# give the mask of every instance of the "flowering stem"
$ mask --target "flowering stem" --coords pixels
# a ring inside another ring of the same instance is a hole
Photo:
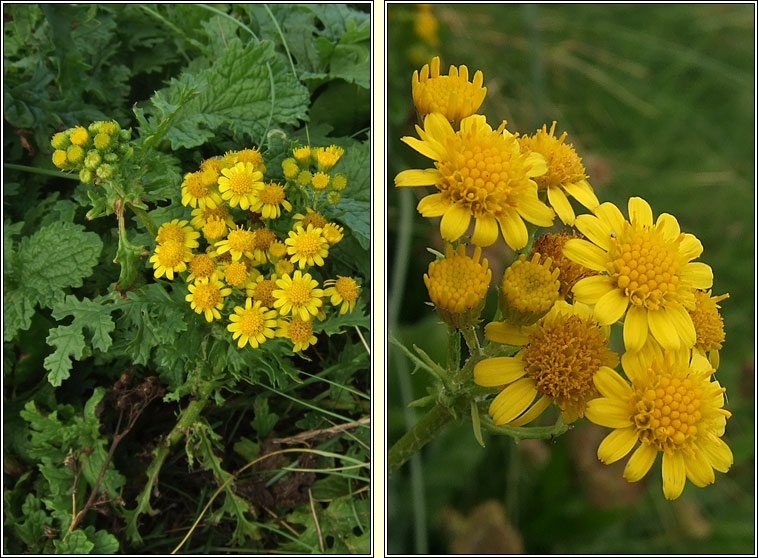
[[[448,343],[447,366],[448,373],[454,374],[458,371],[460,364],[460,336],[456,327],[449,324],[448,329]]]
[[[468,347],[471,355],[478,355],[481,353],[481,349],[478,337],[475,330],[474,326],[469,326],[461,330]]]
[[[157,228],[145,210],[141,208],[135,206],[131,204],[128,204],[130,208],[135,214],[140,221],[145,227],[154,239],[157,235]]]
[[[60,178],[65,178],[78,181],[80,180],[78,174],[65,173],[65,172],[47,169],[44,169],[8,163],[4,163],[3,167],[7,168],[31,173]]]
[[[543,427],[514,427],[506,425],[496,426],[492,421],[490,417],[484,417],[480,423],[484,429],[497,434],[504,434],[509,436],[518,441],[526,439],[552,439],[563,434],[569,430],[570,426],[564,424],[560,415],[554,425]]]

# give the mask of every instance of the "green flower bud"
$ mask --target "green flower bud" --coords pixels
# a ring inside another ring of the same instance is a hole
[[[87,168],[82,168],[79,173],[79,178],[82,183],[89,183],[91,182],[93,178],[93,174],[91,170]]]
[[[341,198],[341,196],[339,192],[335,191],[332,191],[327,194],[327,200],[329,204],[336,206],[340,202]]]
[[[66,150],[71,143],[68,135],[64,132],[59,132],[54,135],[51,140],[51,145],[57,150]]]
[[[98,177],[103,180],[107,180],[112,176],[114,171],[114,167],[107,163],[102,163],[97,169],[96,173]]]
[[[72,145],[68,147],[66,152],[68,161],[74,165],[81,163],[84,157],[85,153],[83,148],[78,145]]]
[[[117,154],[113,153],[107,153],[103,156],[104,160],[108,163],[113,163],[117,162],[119,158]]]
[[[111,142],[111,137],[107,134],[101,132],[96,134],[93,140],[94,145],[96,149],[101,150],[105,150],[110,146]]]
[[[101,155],[95,150],[89,150],[84,160],[84,166],[89,169],[93,171],[99,166],[102,161]]]

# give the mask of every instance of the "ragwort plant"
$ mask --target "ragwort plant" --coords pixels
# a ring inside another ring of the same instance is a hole
[[[368,315],[370,264],[368,90],[370,23],[368,11],[340,5],[240,5],[224,11],[210,6],[15,6],[6,7],[7,121],[17,140],[7,145],[4,236],[5,457],[10,466],[5,493],[5,552],[89,553],[248,550],[256,552],[370,552],[370,419]],[[107,77],[122,95],[111,95],[96,86]],[[153,95],[135,86],[141,79],[156,88]],[[124,111],[126,98],[138,101]]]
[[[698,260],[704,248],[695,235],[681,231],[675,216],[665,213],[657,215],[643,198],[631,197],[625,209],[597,199],[579,155],[563,133],[556,136],[556,122],[524,135],[507,130],[505,121],[494,128],[477,112],[486,94],[481,70],[470,77],[466,66],[453,66],[443,75],[438,56],[412,75],[412,94],[419,121],[415,136],[402,137],[402,141],[433,162],[429,168],[403,170],[395,178],[396,187],[430,187],[433,191],[420,199],[417,208],[422,217],[437,218],[446,249],[431,262],[424,279],[432,305],[448,328],[448,363],[438,364],[416,347],[415,352],[392,340],[433,382],[428,396],[411,404],[432,407],[389,451],[389,473],[393,473],[452,420],[470,414],[474,437],[484,446],[483,431],[523,439],[556,437],[566,432],[571,424],[583,418],[611,430],[596,449],[599,460],[608,465],[629,456],[622,476],[631,483],[643,479],[661,454],[662,488],[666,500],[680,497],[687,479],[700,488],[715,482],[715,471],[727,473],[734,459],[723,436],[730,413],[725,407],[725,390],[715,378],[725,331],[717,304],[729,295],[714,296],[712,268]],[[492,273],[481,249],[504,240],[515,256],[496,283],[499,305],[494,316],[481,320]],[[552,407],[559,411],[553,426],[527,426]],[[621,328],[624,350],[620,356],[610,348],[611,328]],[[460,337],[468,348],[468,357],[461,363]],[[563,232],[549,232],[557,217],[563,226]]]

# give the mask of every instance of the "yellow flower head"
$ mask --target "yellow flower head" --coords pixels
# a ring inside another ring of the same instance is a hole
[[[217,274],[217,268],[214,260],[209,254],[195,254],[189,262],[189,268],[190,274],[187,279],[188,283],[197,279],[208,279]]]
[[[333,176],[331,180],[331,188],[335,191],[340,191],[344,190],[347,184],[347,178],[344,174],[338,173]]]
[[[190,224],[196,229],[202,229],[209,220],[214,219],[224,221],[228,227],[234,227],[235,224],[227,209],[223,206],[213,208],[207,207],[193,209],[191,213],[192,217]]]
[[[328,147],[320,147],[316,149],[316,156],[317,166],[320,171],[326,171],[332,168],[340,159],[344,153],[344,149],[336,145],[332,145]]]
[[[99,133],[95,135],[93,141],[94,147],[99,150],[105,150],[110,146],[111,142],[111,136],[107,134],[103,133]]]
[[[246,288],[250,278],[248,264],[242,259],[231,262],[224,267],[223,272],[223,279],[228,285],[242,289]]]
[[[80,126],[76,126],[72,131],[69,137],[70,141],[74,144],[78,146],[84,146],[89,140],[89,135],[87,131],[84,127]]]
[[[310,163],[311,157],[311,148],[308,146],[303,146],[298,148],[293,149],[293,153],[294,157],[298,162],[302,166],[307,168]]]
[[[491,271],[486,258],[480,261],[482,249],[476,245],[472,257],[467,256],[465,246],[461,244],[454,253],[452,245],[448,244],[445,251],[445,258],[433,261],[429,264],[428,273],[423,276],[430,297],[441,319],[449,324],[460,328],[476,323],[482,310],[491,279]]]
[[[225,169],[228,169],[233,167],[239,162],[237,152],[232,150],[225,153],[219,160],[219,172],[221,172]]]
[[[330,246],[332,246],[340,241],[344,236],[344,228],[338,224],[330,222],[325,225],[322,230],[322,233],[324,237],[328,242]]]
[[[291,313],[295,316],[299,316],[303,320],[308,320],[317,315],[323,304],[321,298],[324,294],[323,290],[318,287],[318,282],[307,273],[303,274],[300,270],[296,270],[292,276],[286,275],[275,281],[277,288],[272,293],[275,299],[274,307],[278,309],[281,315],[285,316]]]
[[[279,320],[279,327],[276,333],[277,337],[284,337],[290,339],[294,345],[293,350],[297,352],[306,350],[309,346],[313,345],[318,341],[313,333],[312,324],[312,319],[305,320],[294,315],[289,321],[285,320]]]
[[[252,298],[256,301],[260,301],[263,306],[270,308],[274,306],[275,299],[272,293],[276,288],[276,275],[266,279],[262,274],[255,279],[255,282],[251,282],[246,289],[247,296]]]
[[[57,168],[66,169],[70,166],[68,162],[67,155],[67,151],[59,149],[54,152],[52,156],[52,161]]]
[[[598,200],[587,179],[584,166],[572,145],[564,143],[568,132],[564,132],[559,138],[554,136],[556,123],[554,120],[549,133],[545,125],[532,136],[520,136],[519,141],[521,148],[524,153],[536,152],[544,156],[547,162],[547,171],[544,175],[534,178],[539,188],[547,191],[547,197],[550,204],[564,223],[570,225],[574,224],[575,214],[566,194],[573,197],[589,210],[594,210],[599,204]]]
[[[563,253],[563,249],[567,241],[573,238],[583,238],[575,233],[559,232],[561,233],[547,233],[536,238],[529,254],[530,259],[538,252],[545,258],[551,258],[553,266],[559,270],[560,293],[563,298],[570,297],[574,284],[581,279],[598,274],[598,272],[585,267],[565,257]]]
[[[287,252],[290,256],[291,261],[302,269],[307,266],[320,266],[324,265],[324,258],[328,257],[329,244],[322,234],[322,229],[313,227],[313,225],[308,225],[307,229],[299,227],[294,231],[290,231],[285,242],[287,246]]]
[[[157,244],[162,244],[169,240],[174,240],[182,243],[188,248],[195,248],[199,246],[198,240],[200,233],[196,231],[190,226],[186,220],[181,220],[175,219],[170,222],[165,223],[160,226],[157,233],[156,240]]]
[[[561,409],[564,422],[569,423],[584,415],[587,403],[598,395],[592,378],[601,371],[613,372],[612,368],[618,364],[618,355],[608,349],[610,327],[601,327],[592,318],[591,308],[580,303],[570,304],[560,300],[545,316],[534,325],[520,328],[503,322],[492,322],[485,327],[486,338],[495,342],[523,347],[515,356],[488,358],[477,363],[474,369],[474,380],[479,385],[487,387],[505,386],[488,407],[495,425],[523,426],[536,418],[553,402]]]
[[[213,209],[221,205],[222,199],[215,190],[204,183],[199,173],[188,173],[185,177],[181,187],[182,201],[183,205],[202,209],[209,208]]]
[[[234,312],[230,316],[231,323],[227,326],[227,330],[233,333],[233,339],[238,339],[238,347],[242,348],[248,343],[252,348],[256,348],[267,340],[274,337],[275,333],[274,329],[277,325],[277,312],[261,305],[260,301],[253,302],[251,298],[247,298],[244,307],[238,306],[234,308]]]
[[[263,159],[258,149],[254,147],[250,148],[246,148],[237,152],[237,161],[244,163],[250,162],[256,170],[260,170],[263,174],[265,171],[265,167],[263,164]]]
[[[564,248],[565,257],[602,274],[582,279],[573,286],[574,299],[594,306],[594,318],[603,325],[610,325],[625,316],[623,333],[626,351],[641,351],[650,333],[663,348],[674,350],[681,346],[692,348],[696,341],[696,330],[687,308],[694,308],[694,290],[711,288],[713,280],[712,270],[707,264],[690,261],[702,254],[702,244],[694,235],[681,233],[677,220],[669,214],[661,214],[654,224],[652,210],[646,201],[635,196],[628,201],[629,219],[625,218],[616,206],[607,202],[597,207],[592,215],[579,215],[576,220],[576,228],[589,240],[569,239]]]
[[[246,210],[255,205],[258,191],[264,187],[262,180],[262,173],[254,169],[253,163],[247,162],[239,162],[232,167],[223,169],[221,172],[222,176],[218,179],[219,191],[223,200],[228,200],[231,207],[235,207],[239,205],[240,209]]]
[[[516,324],[527,325],[533,323],[548,312],[559,298],[560,284],[558,279],[560,271],[552,266],[552,259],[548,258],[541,262],[541,254],[535,253],[531,260],[526,260],[524,253],[506,269],[499,291],[499,301],[504,320]]]
[[[288,158],[282,161],[282,167],[284,176],[289,179],[293,179],[297,177],[300,169],[294,158]]]
[[[252,211],[260,212],[264,219],[276,219],[280,217],[282,207],[287,211],[292,211],[292,204],[285,198],[284,187],[281,183],[269,182],[256,192],[256,201],[251,207]]]
[[[267,252],[273,242],[277,240],[275,233],[271,230],[265,227],[260,227],[254,231],[254,237],[253,242],[255,259],[262,263],[267,261]]]
[[[338,276],[337,280],[329,279],[324,282],[324,286],[327,287],[324,291],[324,296],[331,297],[330,301],[333,306],[337,306],[341,305],[339,313],[344,314],[348,312],[352,313],[358,298],[360,288],[356,281],[351,277]]]
[[[599,425],[614,429],[601,443],[598,449],[598,458],[606,464],[613,463],[626,456],[637,446],[626,464],[623,475],[628,482],[636,482],[647,474],[657,457],[662,452],[662,476],[664,497],[670,500],[678,498],[682,492],[687,478],[700,488],[715,482],[714,469],[720,472],[727,472],[733,462],[732,452],[722,438],[727,420],[732,414],[723,408],[725,389],[712,379],[713,369],[707,359],[698,353],[686,351],[665,351],[651,358],[643,358],[641,353],[625,353],[621,360],[624,371],[632,385],[612,369],[603,369],[595,375],[594,382],[601,396],[589,402],[586,412],[587,419]]]
[[[696,342],[694,350],[703,355],[707,355],[710,362],[714,369],[718,369],[720,361],[719,352],[725,339],[724,323],[719,311],[719,302],[729,297],[727,293],[713,298],[710,291],[695,290],[695,308],[688,311],[693,321],[696,333]]]
[[[71,143],[69,137],[69,135],[65,132],[59,132],[54,134],[51,140],[51,145],[57,150],[61,150],[65,151]]]
[[[294,269],[294,264],[288,259],[281,259],[275,263],[275,268],[276,274],[283,276],[283,275],[292,273]]]
[[[301,170],[297,175],[297,182],[299,185],[304,187],[310,184],[313,176],[310,171],[306,170]]]
[[[475,115],[462,119],[459,131],[455,131],[448,121],[438,112],[425,117],[424,128],[415,127],[420,138],[404,137],[403,141],[424,155],[434,160],[434,169],[401,171],[395,178],[395,186],[435,186],[438,192],[422,198],[416,209],[425,217],[442,217],[440,225],[442,237],[449,242],[457,240],[468,230],[471,219],[475,219],[472,243],[481,246],[489,246],[499,237],[498,224],[507,243],[515,251],[527,245],[528,235],[524,219],[542,227],[552,226],[554,212],[537,198],[537,184],[531,179],[546,173],[545,157],[536,153],[521,154],[517,139],[505,129],[505,122],[495,131],[488,125],[484,116]]]
[[[67,159],[70,164],[76,165],[82,162],[84,158],[85,154],[84,149],[80,146],[75,144],[68,147],[66,153]]]
[[[287,252],[287,246],[281,241],[275,238],[270,244],[267,251],[269,257],[271,261],[276,261],[286,256]]]
[[[217,183],[221,171],[220,166],[220,160],[216,158],[211,158],[203,161],[200,166],[199,173],[201,177],[201,181],[207,186]]]
[[[239,228],[229,231],[226,239],[215,243],[216,251],[220,254],[227,252],[231,252],[231,257],[233,261],[239,260],[243,255],[251,259],[254,257],[253,251],[254,247],[254,232],[238,226]]]
[[[477,71],[474,76],[473,81],[469,81],[468,69],[464,64],[457,68],[451,64],[448,75],[440,75],[440,58],[435,56],[430,63],[423,66],[420,73],[416,70],[413,74],[412,81],[412,95],[415,107],[420,115],[425,116],[432,113],[441,113],[449,122],[458,122],[467,117],[476,113],[485,98],[487,89],[483,85],[483,75],[481,71]]]
[[[329,183],[330,178],[328,174],[319,171],[315,173],[312,177],[312,184],[314,189],[320,191],[326,189]]]
[[[225,288],[222,282],[215,277],[209,278],[198,278],[195,282],[188,285],[189,294],[185,296],[185,300],[191,303],[191,308],[198,314],[203,313],[206,321],[210,322],[214,319],[220,319],[220,311],[223,307],[225,297],[232,293],[230,288]]]
[[[327,220],[321,213],[314,211],[310,208],[306,208],[306,214],[298,213],[294,215],[295,221],[291,230],[296,230],[300,227],[306,229],[310,224],[315,228],[323,229],[327,224]]]
[[[227,233],[227,225],[224,220],[216,218],[210,218],[202,228],[203,236],[210,242],[214,242],[224,237]]]
[[[165,274],[169,280],[173,280],[175,273],[186,271],[187,267],[186,262],[192,258],[192,253],[181,241],[173,240],[169,240],[164,243],[156,246],[154,253],[149,260],[153,265],[155,278],[159,278]]]
[[[417,10],[414,19],[414,31],[421,40],[428,45],[435,48],[439,45],[438,30],[439,24],[437,19],[431,11],[431,4],[416,4]]]

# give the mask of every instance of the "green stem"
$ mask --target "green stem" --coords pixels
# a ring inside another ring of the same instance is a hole
[[[4,167],[10,169],[42,175],[79,181],[79,174],[72,174],[54,170],[27,166],[9,163],[4,163]]]
[[[461,330],[464,338],[469,349],[470,355],[481,355],[481,348],[477,334],[474,326],[468,326]]]
[[[154,239],[157,235],[157,228],[145,210],[141,208],[135,206],[131,204],[127,204],[130,208],[135,214],[151,235]]]
[[[449,324],[448,329],[448,343],[447,366],[448,374],[455,374],[458,372],[460,364],[460,336],[456,327]]]

